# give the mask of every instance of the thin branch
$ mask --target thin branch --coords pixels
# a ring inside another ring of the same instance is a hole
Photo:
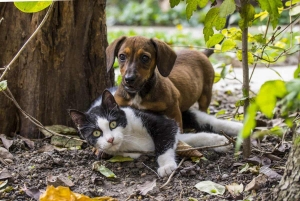
[[[151,171],[155,173],[158,177],[159,178],[161,178],[156,171],[152,169],[143,162],[142,163],[143,165]]]
[[[167,185],[168,185],[174,175],[177,170],[182,164],[186,158],[184,157],[178,165],[178,166],[172,173],[169,177],[165,184],[164,184],[159,188],[161,189],[165,187]]]
[[[44,24],[45,23],[53,8],[54,4],[55,1],[53,1],[48,10],[42,21],[35,31],[33,33],[29,38],[24,44],[15,56],[8,65],[5,66],[5,69],[0,78],[0,82],[1,81],[6,73],[10,68],[13,63],[15,62],[27,45],[31,40],[34,37]]]
[[[8,86],[6,90],[6,91],[2,91],[6,97],[10,99],[20,111],[23,115],[27,118],[35,125],[39,128],[43,129],[54,135],[60,136],[66,138],[70,140],[71,139],[83,142],[87,142],[84,140],[80,139],[64,135],[57,133],[44,127],[41,122],[40,122],[36,119],[30,115],[20,107],[20,106],[9,89]],[[8,93],[6,93],[7,90]]]
[[[230,141],[226,143],[221,145],[204,146],[200,147],[191,148],[180,150],[176,150],[176,152],[183,152],[197,150],[202,150],[215,148],[220,147],[227,146],[231,144],[231,143]]]

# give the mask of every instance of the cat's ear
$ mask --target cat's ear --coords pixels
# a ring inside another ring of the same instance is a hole
[[[105,90],[104,90],[102,94],[102,105],[110,110],[115,109],[113,108],[118,108],[118,104],[116,102],[114,96],[109,92],[111,91]]]
[[[79,111],[73,109],[69,109],[71,110],[68,110],[70,116],[77,128],[78,128],[82,127],[83,123],[84,125],[87,120],[85,114]]]

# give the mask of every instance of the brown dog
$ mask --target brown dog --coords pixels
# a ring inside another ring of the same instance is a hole
[[[165,43],[156,39],[149,39],[140,36],[128,37],[123,36],[117,39],[108,46],[106,50],[107,62],[107,70],[109,71],[113,65],[115,57],[117,56],[122,77],[122,81],[115,94],[115,98],[118,104],[122,106],[131,106],[135,108],[159,112],[167,116],[176,120],[182,129],[182,117],[181,112],[188,110],[195,102],[199,102],[199,110],[206,112],[211,100],[212,92],[212,88],[214,77],[214,70],[206,55],[196,50],[182,50],[176,53]]]

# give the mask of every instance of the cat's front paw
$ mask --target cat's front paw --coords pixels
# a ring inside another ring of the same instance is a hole
[[[177,168],[177,164],[175,163],[171,163],[173,164],[167,164],[159,168],[158,169],[158,173],[160,177],[165,177],[169,175]]]
[[[223,136],[220,135],[216,137],[215,142],[218,142],[214,145],[221,145],[228,144],[229,142],[227,138]],[[218,152],[228,152],[232,149],[232,145],[230,143],[229,145],[217,147],[212,149],[215,151]]]
[[[121,155],[124,157],[129,157],[135,159],[139,158],[141,155],[142,154],[136,153],[122,153]]]

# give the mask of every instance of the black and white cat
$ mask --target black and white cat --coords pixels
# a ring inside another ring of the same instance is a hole
[[[70,115],[78,130],[80,135],[91,145],[103,151],[107,154],[129,156],[136,159],[141,154],[127,152],[145,152],[154,151],[156,155],[159,167],[158,174],[163,177],[172,173],[177,167],[175,156],[175,151],[178,140],[183,141],[192,146],[197,146],[222,145],[228,141],[225,137],[217,134],[204,132],[188,134],[181,134],[178,126],[175,121],[164,116],[149,112],[139,110],[129,107],[119,107],[110,91],[105,90],[102,95],[91,106],[87,112],[83,113],[76,110],[69,110]],[[188,126],[193,126],[198,130],[203,130],[208,129],[211,131],[223,130],[229,134],[236,135],[241,128],[242,124],[240,123],[219,120],[196,109],[191,109],[183,115],[189,120]],[[224,152],[229,150],[231,146],[214,148],[215,151]]]

